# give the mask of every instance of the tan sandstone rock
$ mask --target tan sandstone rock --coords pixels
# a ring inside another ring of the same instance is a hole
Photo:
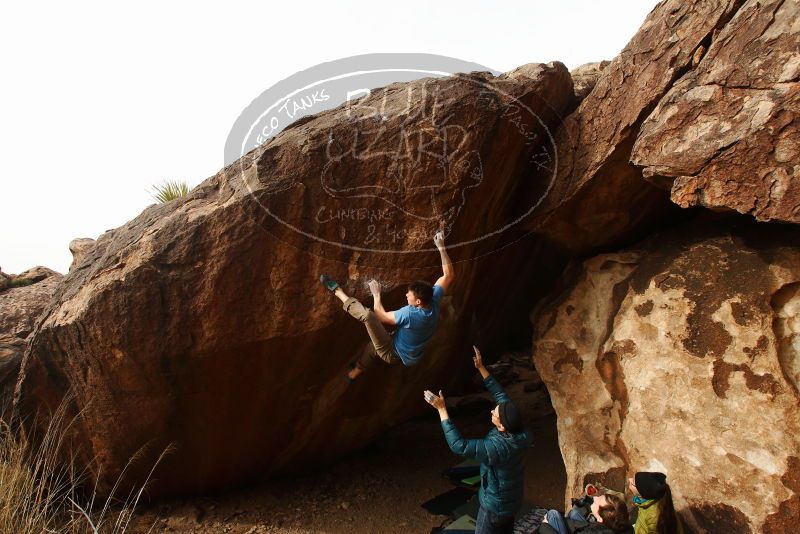
[[[46,308],[62,276],[56,273],[39,282],[13,288],[0,292],[0,391],[0,395],[9,397],[13,391],[22,357],[37,320]],[[4,406],[11,398],[0,398],[0,406]]]
[[[79,265],[88,252],[95,246],[96,240],[89,238],[76,238],[69,242],[69,249],[73,256],[73,260],[69,268],[71,272],[75,267]]]
[[[585,252],[629,238],[672,212],[667,195],[643,179],[641,170],[629,162],[632,146],[647,115],[686,71],[696,50],[732,17],[741,4],[741,0],[686,2],[682,0],[668,0],[658,4],[648,16],[641,28],[619,55],[604,69],[594,88],[575,111],[567,117],[555,136],[558,149],[557,178],[552,189],[530,224],[530,228],[572,252]]]
[[[367,444],[377,433],[426,409],[419,396],[426,387],[447,387],[459,380],[452,363],[470,353],[467,331],[476,302],[472,295],[476,270],[471,262],[457,263],[458,282],[443,303],[440,325],[423,361],[413,368],[377,366],[348,388],[344,378],[348,365],[367,342],[366,332],[317,281],[326,272],[370,306],[365,281],[376,277],[390,292],[383,299],[389,309],[402,306],[406,283],[418,278],[433,280],[442,273],[430,237],[443,226],[456,262],[493,251],[503,227],[515,216],[510,210],[532,156],[545,148],[543,130],[551,126],[573,98],[571,77],[562,63],[524,66],[498,78],[482,73],[394,84],[363,99],[299,121],[173,203],[152,206],[126,225],[102,235],[81,263],[67,275],[34,338],[19,388],[19,405],[24,412],[58,404],[70,388],[75,392],[74,408],[85,413],[72,438],[87,465],[92,458],[100,472],[100,492],[107,491],[139,447],[149,447],[129,471],[128,485],[140,484],[160,451],[171,443],[176,447],[157,470],[150,496],[218,489],[280,470],[323,461]]]
[[[17,275],[14,279],[16,283],[21,285],[26,284],[34,284],[53,276],[61,277],[61,274],[49,268],[41,266],[36,266]]]
[[[687,232],[685,228],[650,240],[639,248],[596,256],[575,269],[563,294],[538,316],[534,348],[534,361],[550,392],[558,418],[559,441],[568,475],[567,497],[579,494],[586,482],[600,482],[613,489],[623,490],[625,478],[642,469],[667,472],[677,507],[695,532],[793,532],[800,509],[797,480],[800,463],[800,422],[798,386],[800,354],[800,234],[794,229],[749,228],[734,232],[714,230]]]
[[[714,39],[697,67],[678,81],[643,124],[632,153],[632,163],[644,168],[644,176],[671,187],[671,199],[682,207],[699,205],[715,209],[728,209],[751,215],[760,220],[800,222],[800,53],[800,2],[779,0],[763,1],[749,0]]]
[[[585,99],[595,86],[602,73],[610,63],[609,61],[602,61],[598,62],[594,62],[581,65],[570,71],[571,76],[573,80],[574,90],[576,98],[576,105]]]
[[[11,286],[11,283],[12,277],[5,273],[3,273],[1,267],[0,269],[0,291],[2,291],[7,288]]]

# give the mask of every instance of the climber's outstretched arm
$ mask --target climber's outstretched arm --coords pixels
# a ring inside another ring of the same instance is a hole
[[[375,314],[381,323],[389,325],[395,325],[396,323],[394,312],[392,311],[387,312],[384,308],[381,301],[381,287],[380,283],[372,279],[368,284],[374,300],[373,308]]]
[[[447,293],[451,284],[455,278],[455,273],[452,262],[446,250],[443,232],[439,231],[434,237],[434,242],[439,252],[441,257],[443,276],[442,276],[436,280],[435,285],[439,285]]]
[[[489,372],[483,364],[482,360],[482,356],[477,346],[473,346],[475,354],[473,357],[473,362],[475,367],[479,372],[484,381],[484,384],[495,399],[496,403],[499,404],[510,401],[510,399],[503,389],[493,376]]]
[[[424,391],[424,399],[439,412],[440,419],[446,440],[451,451],[461,456],[479,461],[488,465],[495,465],[495,461],[498,457],[494,447],[484,439],[467,439],[463,438],[458,430],[449,418],[444,397],[440,389],[438,396],[430,391]]]

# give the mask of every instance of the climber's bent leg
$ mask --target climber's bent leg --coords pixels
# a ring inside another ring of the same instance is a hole
[[[359,301],[351,297],[344,302],[343,308],[352,316],[363,323],[364,323],[377,355],[381,359],[387,363],[393,363],[393,359],[399,359],[394,351],[394,346],[392,337],[386,330],[372,310],[365,308]]]
[[[402,364],[402,360],[397,355],[394,351],[389,352],[388,354],[384,352],[383,354],[377,352],[372,344],[370,342],[361,353],[355,363],[355,368],[361,371],[365,370],[373,365],[374,362],[379,359],[390,365]]]
[[[374,347],[371,342],[364,347],[356,361],[354,369],[356,372],[356,377],[360,372],[369,368],[379,358],[375,351]]]

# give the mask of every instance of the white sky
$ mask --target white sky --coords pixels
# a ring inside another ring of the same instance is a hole
[[[505,72],[525,63],[558,60],[573,68],[586,62],[611,59],[625,46],[657,2],[650,0],[600,2],[596,0],[526,1],[407,1],[400,3],[313,1],[289,3],[226,1],[212,7],[204,2],[117,2],[6,2],[0,10],[0,197],[0,266],[5,273],[17,273],[39,264],[65,273],[71,261],[68,244],[74,237],[95,237],[132,219],[153,202],[147,189],[167,178],[187,181],[192,187],[222,168],[224,143],[234,121],[253,98],[278,81],[318,63],[358,54],[382,52],[423,52],[451,56]]]

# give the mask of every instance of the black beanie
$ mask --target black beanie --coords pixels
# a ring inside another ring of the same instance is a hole
[[[642,498],[649,499],[659,499],[664,496],[666,489],[666,475],[659,472],[637,472],[635,476],[635,485]]]
[[[523,426],[520,414],[515,405],[511,402],[504,402],[499,405],[499,412],[500,420],[506,431],[513,434],[521,432],[523,430]]]

